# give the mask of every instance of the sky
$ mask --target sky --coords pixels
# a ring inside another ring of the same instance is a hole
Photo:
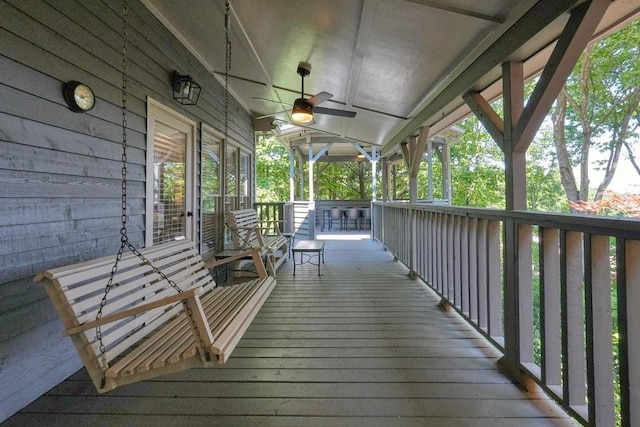
[[[623,151],[618,162],[618,166],[613,179],[608,189],[620,194],[631,193],[640,194],[640,176],[635,170],[625,151]],[[593,190],[601,183],[604,176],[603,171],[596,170],[592,168],[589,173],[590,179],[590,186]],[[602,158],[601,154],[594,150],[590,151],[590,159],[595,160]],[[634,154],[636,161],[640,161],[640,148],[637,144],[634,148]]]

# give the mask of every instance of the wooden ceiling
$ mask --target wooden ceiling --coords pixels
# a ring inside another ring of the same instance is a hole
[[[351,142],[378,147],[385,155],[394,152],[399,143],[423,125],[432,126],[431,135],[444,130],[470,112],[460,95],[471,89],[482,92],[488,100],[501,94],[500,64],[507,60],[524,61],[526,76],[534,76],[542,69],[573,8],[585,1],[575,0],[360,0],[231,0],[231,21],[232,65],[229,85],[233,96],[255,117],[268,115],[281,125],[291,121],[289,108],[278,103],[292,104],[300,95],[300,77],[296,72],[299,61],[306,61],[312,65],[311,75],[305,79],[305,97],[324,91],[334,94],[322,107],[357,111],[354,119],[315,114],[315,123],[307,127],[282,126],[277,132],[285,139],[298,139],[305,133],[320,138],[333,138],[355,154]],[[222,81],[225,68],[224,39],[225,0],[180,0],[179,5],[173,0],[141,0],[184,44]],[[617,0],[612,2],[594,37],[598,37],[636,18],[640,10],[640,0]]]

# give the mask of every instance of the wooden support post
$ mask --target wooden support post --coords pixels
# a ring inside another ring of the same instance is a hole
[[[503,143],[502,147],[505,158],[505,168],[506,210],[526,210],[526,174],[525,151],[516,152],[514,148],[518,145],[514,138],[513,129],[520,117],[524,105],[524,84],[522,63],[508,63],[503,64],[504,126]],[[519,257],[519,235],[518,224],[510,217],[503,223],[504,235],[504,311],[505,355],[500,361],[500,365],[513,380],[521,386],[525,383],[520,370],[521,355],[520,316],[520,286],[524,284],[519,284],[520,266],[524,267],[523,262]]]
[[[466,93],[463,98],[503,151],[505,158],[506,210],[526,210],[526,152],[535,134],[560,90],[599,23],[609,4],[609,0],[594,0],[586,2],[574,9],[534,90],[525,109],[523,89],[524,85],[522,63],[507,62],[503,64],[504,122],[491,108],[479,93]],[[529,292],[531,284],[530,266],[530,233],[525,233],[513,219],[504,222],[504,300],[505,354],[500,363],[504,370],[517,382],[524,384],[521,369],[522,365],[530,362],[529,330],[531,303]],[[582,390],[575,384],[565,384],[565,395],[571,405],[581,405],[584,399]]]
[[[402,144],[402,150],[409,175],[409,183],[410,203],[417,203],[418,186],[417,178],[427,141],[430,127],[422,127],[418,136],[410,136],[408,144]],[[411,208],[411,228],[409,236],[410,240],[410,271],[409,275],[414,278],[418,277],[414,270],[417,264],[416,233],[416,211]]]

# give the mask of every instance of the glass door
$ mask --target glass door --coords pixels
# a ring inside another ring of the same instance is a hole
[[[149,99],[148,107],[147,140],[147,198],[146,245],[149,246],[171,240],[192,239],[195,226],[193,186],[193,146],[195,123],[173,111]]]
[[[201,225],[200,229],[202,246],[201,253],[223,250],[223,243],[221,239],[224,219],[221,204],[221,138],[216,136],[208,127],[203,126],[201,142],[201,176],[200,180],[201,184]]]

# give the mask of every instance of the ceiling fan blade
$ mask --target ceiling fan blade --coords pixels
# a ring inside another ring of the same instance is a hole
[[[354,111],[342,110],[328,108],[318,107],[314,107],[313,110],[314,113],[330,115],[344,117],[349,118],[353,118],[358,114]]]
[[[320,104],[330,99],[333,95],[327,92],[323,91],[308,99],[307,100],[311,105],[315,107],[315,106]]]
[[[252,99],[275,103],[286,106],[292,106],[292,104],[287,103],[275,100],[258,97],[252,97]]]
[[[272,113],[267,114],[256,117],[254,118],[257,119],[261,119],[277,115],[277,114],[286,113],[290,111],[290,109],[285,109],[287,110],[283,110]]]
[[[312,125],[316,124],[315,120],[312,121],[306,124],[301,124],[294,121],[285,120],[276,118],[274,121],[279,122],[285,123],[291,125],[302,128],[313,130],[318,130],[315,128],[313,128],[308,125]]]

